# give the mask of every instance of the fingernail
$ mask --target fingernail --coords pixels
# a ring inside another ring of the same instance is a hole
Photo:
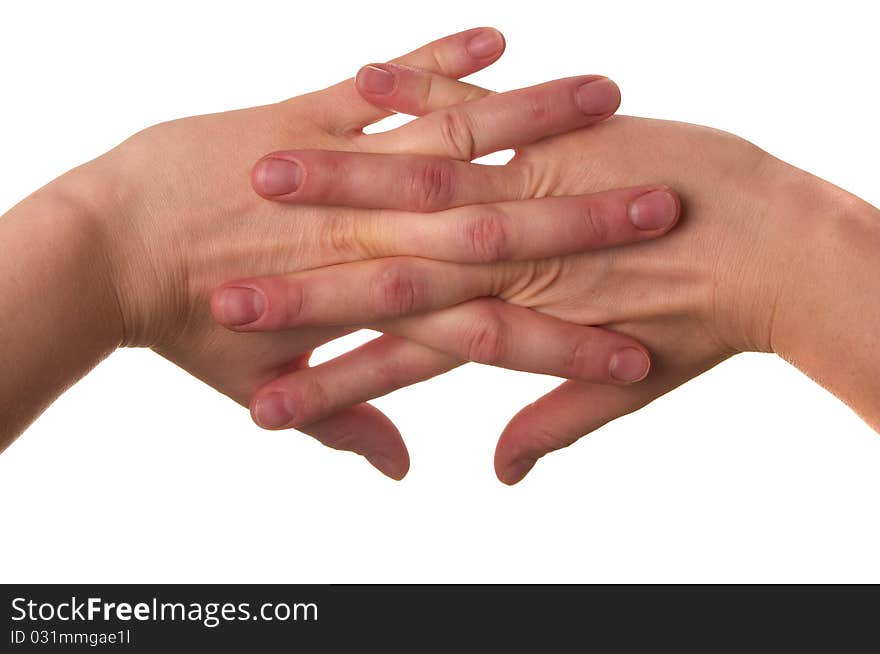
[[[505,469],[502,480],[504,484],[512,485],[522,480],[535,465],[538,460],[532,459],[524,458],[516,460]]]
[[[606,78],[599,78],[584,84],[578,88],[576,95],[578,105],[583,113],[594,116],[612,113],[616,110],[620,102],[620,93],[616,83]]]
[[[263,314],[265,303],[262,293],[253,288],[245,287],[230,287],[222,290],[219,295],[218,305],[220,316],[217,316],[223,324],[234,326],[245,325],[255,321]]]
[[[258,425],[267,429],[275,429],[283,427],[290,423],[293,418],[293,411],[289,404],[287,396],[280,392],[273,392],[257,400],[254,407],[254,418]]]
[[[672,194],[668,190],[661,189],[646,193],[637,198],[630,204],[628,212],[630,220],[637,229],[644,230],[655,230],[667,227],[673,223],[677,214],[677,204]]]
[[[646,377],[650,367],[650,361],[646,354],[640,350],[635,348],[624,348],[613,355],[610,362],[609,368],[609,372],[612,378],[618,381],[629,383],[639,381]]]
[[[269,157],[259,161],[255,166],[253,177],[256,191],[269,196],[277,196],[291,193],[298,189],[302,181],[302,168],[298,163],[273,157]]]
[[[382,95],[389,94],[394,88],[396,79],[394,74],[377,66],[369,65],[362,68],[357,75],[357,85],[365,92],[378,95]]]
[[[480,32],[470,38],[466,44],[466,48],[470,55],[476,58],[486,58],[497,54],[503,46],[503,36],[496,30],[492,29],[488,29]]]

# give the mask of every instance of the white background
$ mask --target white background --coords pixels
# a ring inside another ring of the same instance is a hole
[[[660,582],[880,582],[880,439],[838,401],[781,361],[766,355],[741,355],[649,407],[540,462],[523,484],[509,489],[495,480],[491,463],[496,435],[515,410],[551,387],[555,380],[472,365],[378,401],[406,435],[414,465],[402,484],[385,479],[358,457],[325,449],[301,433],[267,433],[253,426],[246,411],[148,351],[120,351],[60,399],[0,459],[0,581],[259,582]],[[868,3],[552,2],[241,2],[235,3],[5,2],[0,10],[1,113],[0,206],[3,210],[59,173],[104,151],[143,126],[174,117],[263,103],[328,85],[353,74],[361,64],[386,59],[447,33],[481,25],[497,25],[508,37],[508,54],[474,80],[499,91],[573,74],[603,73],[623,87],[622,112],[702,123],[736,132],[779,156],[880,205],[876,20]]]

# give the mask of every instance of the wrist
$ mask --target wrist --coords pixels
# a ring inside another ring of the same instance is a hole
[[[45,256],[58,264],[55,282],[76,298],[97,345],[103,350],[112,351],[125,341],[125,328],[114,277],[114,269],[110,243],[101,212],[101,206],[86,188],[67,182],[66,175],[40,189],[23,202],[33,206],[28,219],[31,224],[29,231],[45,251]]]
[[[111,302],[118,339],[117,347],[151,347],[159,343],[167,330],[162,319],[167,313],[164,306],[174,295],[167,280],[168,266],[163,263],[167,253],[160,248],[152,247],[147,231],[153,221],[145,219],[149,205],[129,180],[138,176],[128,169],[125,160],[116,149],[67,173],[42,190],[55,202],[65,204],[75,216],[82,232],[89,234],[89,251],[101,271],[102,284]]]
[[[788,259],[795,264],[785,266],[785,276],[770,328],[772,351],[795,363],[809,359],[817,359],[823,349],[828,350],[828,340],[837,332],[842,339],[850,330],[867,327],[862,323],[872,315],[867,307],[877,304],[880,276],[880,211],[849,193],[821,179],[802,172],[803,179],[788,200],[788,222],[792,231],[791,245],[800,255]]]
[[[757,157],[732,184],[730,188],[721,190],[722,195],[727,194],[736,210],[731,212],[726,239],[720,244],[714,284],[712,316],[720,343],[731,352],[775,352],[779,341],[781,316],[787,312],[792,297],[798,298],[797,285],[804,278],[811,254],[806,244],[821,241],[818,232],[822,222],[816,210],[817,206],[825,203],[826,183],[755,148]]]

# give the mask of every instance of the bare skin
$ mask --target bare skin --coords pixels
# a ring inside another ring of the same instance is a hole
[[[576,201],[603,207],[604,233],[586,231],[576,210],[555,203],[543,210],[557,217],[563,242],[548,240],[539,253],[530,237],[502,252],[482,250],[481,218],[464,208],[453,220],[433,221],[369,209],[315,206],[288,207],[259,198],[250,187],[251,167],[261,154],[280,145],[308,149],[315,162],[327,151],[369,152],[418,150],[424,143],[412,140],[429,131],[438,150],[447,136],[435,124],[487,123],[474,147],[490,150],[516,146],[603,121],[616,110],[620,95],[614,83],[598,76],[581,76],[480,100],[461,109],[446,109],[486,93],[462,83],[425,97],[427,130],[413,133],[412,128],[366,136],[361,128],[389,113],[362,99],[352,79],[323,91],[262,107],[179,120],[145,129],[106,154],[60,177],[19,204],[1,219],[0,300],[0,369],[16,372],[0,376],[0,447],[6,447],[54,398],[118,346],[149,347],[242,404],[248,404],[258,388],[282,375],[306,369],[312,349],[353,329],[335,321],[267,334],[237,334],[216,324],[210,310],[232,322],[254,308],[254,298],[245,287],[211,298],[213,289],[229,278],[275,274],[393,255],[430,256],[461,262],[525,259],[535,256],[602,247],[663,236],[677,220],[677,204],[660,206],[662,222],[639,226],[631,220],[630,207],[639,203],[652,216],[658,208],[641,200],[652,188],[625,189]],[[576,325],[510,305],[504,311],[528,315],[530,328],[523,340],[538,334],[560,346],[559,356],[513,362],[520,368],[612,384],[635,383],[646,375],[650,360],[643,346],[628,336],[593,327]],[[358,452],[391,478],[406,474],[409,458],[399,432],[383,414],[363,402],[336,402],[337,408],[303,429],[329,446]],[[437,353],[395,335],[384,336],[338,362],[366,398],[434,374]],[[503,39],[495,30],[477,29],[448,37],[409,54],[400,61],[456,78],[492,64],[503,52]],[[477,166],[461,160],[453,173],[471,183],[442,201],[462,205],[484,202],[519,184],[512,169]],[[400,314],[407,308],[406,271],[387,265],[368,281],[369,291],[386,312]],[[325,195],[343,180],[367,193],[384,177],[379,168],[358,176],[338,169],[322,181],[313,174],[303,178],[303,189],[323,184]],[[405,192],[404,202],[430,209],[432,165],[395,186]],[[465,268],[459,282],[453,279],[432,301],[451,306],[479,290]],[[270,186],[289,163],[276,158],[254,171],[254,182]],[[598,353],[589,362],[567,361],[565,351],[581,348]],[[523,214],[514,232],[529,232],[529,216]],[[375,312],[358,315],[357,323],[374,322]],[[532,111],[537,104],[550,108],[537,120]],[[273,407],[264,401],[261,411],[270,417]]]
[[[415,301],[421,311],[441,310],[392,322],[395,333],[462,358],[462,336],[487,344],[487,362],[505,364],[515,349],[509,335],[519,333],[518,316],[498,312],[507,302],[582,325],[600,325],[639,339],[652,352],[652,369],[645,381],[629,386],[602,385],[572,379],[517,414],[502,433],[495,456],[496,474],[506,483],[518,483],[541,456],[568,445],[611,420],[635,410],[736,353],[748,351],[776,352],[842,399],[874,428],[880,430],[880,393],[878,389],[880,302],[880,211],[837,187],[776,159],[750,143],[728,133],[689,124],[617,116],[592,129],[574,131],[522,148],[508,166],[517,170],[521,185],[482,209],[497,218],[496,241],[506,242],[510,199],[576,195],[651,181],[678,189],[684,206],[681,224],[664,239],[598,251],[530,261],[466,266],[436,261],[413,267],[412,284],[423,296]],[[266,296],[269,313],[243,329],[279,328],[286,322],[270,314],[291,288],[306,297],[336,278],[368,279],[384,262],[369,261],[305,272],[282,279],[253,279],[246,282]],[[340,372],[332,363],[276,379],[256,393],[279,392],[296,396],[301,413],[313,418],[323,415],[321,400],[311,390],[332,386]],[[446,88],[454,82],[409,69],[382,66],[398,78],[392,93],[363,95],[382,107],[422,114],[426,87]],[[481,298],[445,310],[429,301],[439,285],[463,269],[481,281]],[[462,158],[461,148],[435,149],[424,132],[412,138],[426,155]],[[354,288],[349,314],[369,312],[370,297]],[[337,186],[333,202],[362,206],[367,199]],[[395,207],[403,206],[392,185],[370,191]],[[356,155],[336,153],[330,165],[363,166]],[[449,369],[449,362],[437,354],[435,373]],[[329,316],[315,312],[306,320],[320,322]],[[292,203],[303,201],[294,194],[280,199]],[[400,166],[420,165],[412,157]],[[412,123],[414,133],[427,126]],[[392,317],[375,313],[376,321]],[[475,315],[474,302],[483,308]]]

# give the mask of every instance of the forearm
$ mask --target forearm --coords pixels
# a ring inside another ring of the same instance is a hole
[[[21,202],[0,219],[0,331],[0,452],[4,449],[60,394],[117,347],[121,338],[117,309],[103,253],[103,236],[84,206],[51,185]]]
[[[778,353],[848,404],[873,428],[880,431],[880,210],[829,184],[822,182],[824,188],[801,199],[814,206],[805,222],[803,271],[793,271],[801,278],[794,284],[789,284],[788,297],[780,298],[790,309],[780,311],[774,330],[774,347]]]

